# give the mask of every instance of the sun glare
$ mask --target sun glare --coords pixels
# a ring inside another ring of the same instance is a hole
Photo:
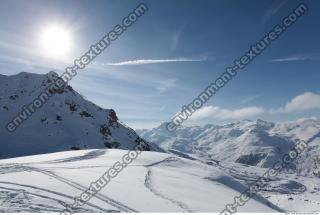
[[[69,32],[64,28],[60,26],[52,26],[45,28],[41,36],[41,43],[42,47],[46,53],[47,56],[54,57],[62,57],[66,55],[70,48],[71,44],[71,40]]]

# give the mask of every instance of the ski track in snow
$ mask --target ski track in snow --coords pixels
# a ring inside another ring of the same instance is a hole
[[[155,166],[160,164],[165,163],[175,162],[179,160],[179,158],[175,157],[167,157],[169,158],[165,158],[165,159],[158,162],[153,163],[148,165],[145,165],[145,167],[150,167]]]
[[[88,188],[72,180],[59,176],[51,171],[39,169],[40,168],[31,167],[32,170],[45,174],[73,187],[83,192],[84,190],[85,192]],[[137,211],[115,200],[100,193],[96,193],[94,197],[103,201],[115,207],[121,211],[126,212],[137,212]]]
[[[29,212],[39,212],[39,208],[34,208],[34,203],[31,204],[30,200],[31,196],[34,196],[39,197],[43,199],[52,200],[56,202],[62,206],[58,208],[48,205],[42,205],[38,204],[38,206],[43,206],[42,210],[44,210],[48,212],[60,212],[67,204],[67,203],[59,199],[58,199],[44,195],[27,191],[22,189],[17,189],[5,187],[0,186],[0,189],[10,191],[8,196],[8,194],[7,193],[7,198],[2,202],[1,206],[7,203],[13,203],[15,200],[19,202],[15,203],[19,203],[18,208],[14,210],[10,210],[11,208],[10,206],[5,209],[7,210],[0,209],[0,212],[20,212],[18,211]],[[93,212],[93,210],[84,209],[82,208],[78,208],[80,209],[75,209],[75,212]],[[102,209],[97,206],[92,205],[92,207],[94,207],[100,210],[107,212],[112,212],[112,210],[106,211]],[[22,198],[16,198],[20,193],[24,194]],[[28,203],[23,204],[23,202],[27,199]],[[47,209],[51,208],[51,210]]]
[[[26,166],[18,164],[19,165],[11,165],[11,169],[10,167],[4,168],[6,169],[5,173],[11,172],[32,171],[33,171],[47,175],[57,180],[81,191],[82,192],[88,189],[88,188],[74,181],[60,176],[51,171],[34,167],[28,166]],[[119,209],[120,212],[137,212],[137,211],[115,200],[100,193],[97,193],[94,197],[113,206],[118,209]],[[90,152],[82,156],[74,157],[73,157],[69,159],[61,159],[60,163],[61,162],[72,162],[87,159],[92,159],[100,156],[104,154],[106,152],[104,151],[97,153],[95,152],[100,150],[95,150],[97,151]],[[68,198],[66,195],[52,191],[50,191],[39,188],[39,190],[54,193],[58,195],[63,196]],[[98,209],[107,212],[109,212],[113,210],[98,208],[100,207],[87,203],[85,203],[92,206]],[[31,187],[35,189],[37,189],[38,188],[26,185],[24,186]],[[71,197],[69,198],[74,199],[75,198]],[[55,163],[57,162],[56,160]],[[1,174],[1,169],[0,172]],[[15,184],[18,185],[20,184]],[[24,185],[19,185],[22,186]]]
[[[6,195],[5,199],[4,199],[0,205],[3,208],[0,208],[0,212],[6,213],[11,212],[21,212],[22,210],[25,212],[38,212],[40,208],[41,205],[43,207],[41,208],[43,212],[47,211],[48,212],[58,212],[63,207],[59,208],[52,206],[40,204],[37,204],[38,207],[34,207],[36,206],[30,204],[29,199],[33,196],[39,197],[44,199],[56,201],[59,204],[63,206],[66,203],[58,199],[53,198],[46,196],[34,193],[19,189],[9,188],[0,186],[0,194],[2,197],[2,194]],[[18,203],[19,205],[18,206],[14,205],[14,203]],[[26,204],[25,201],[29,201]],[[22,193],[23,197],[21,195]],[[1,209],[4,208],[6,209]],[[50,208],[51,210],[48,209]]]
[[[0,186],[1,189],[5,189],[15,191],[22,191],[25,193],[43,198],[57,201],[60,204],[64,207],[66,207],[68,204],[60,199],[53,198],[46,195],[46,196],[36,193],[38,191],[43,191],[47,193],[52,194],[66,198],[72,200],[75,198],[66,194],[50,190],[34,186],[29,185],[17,184],[19,183],[6,182],[0,181],[0,184],[10,185],[14,185],[16,187],[20,187],[29,189],[34,190],[34,192],[28,191],[24,189],[17,189],[5,187]],[[116,212],[113,210],[107,210],[95,205],[91,203],[87,203],[87,205],[97,209],[100,211],[105,212]],[[80,209],[72,208],[77,211]]]
[[[81,191],[87,190],[85,189],[87,188],[71,180],[69,180],[60,176],[59,176],[52,172],[34,167],[26,166],[19,165],[19,172],[22,171],[33,171],[47,175],[54,178],[59,181],[69,185]],[[34,190],[39,190],[43,191],[57,195],[74,200],[74,197],[66,195],[62,193],[60,193],[42,188],[37,187],[29,185],[24,185],[16,183],[6,182],[0,182],[0,183],[5,184],[9,184],[13,185],[26,187],[36,189]],[[109,198],[102,195],[104,197],[98,196],[100,197],[94,196],[97,198],[119,209],[119,211],[125,211],[127,210],[122,210],[123,206],[121,204],[117,204],[117,202]],[[99,210],[105,212],[115,212],[114,210],[106,209],[104,209],[100,207],[88,202],[86,204]],[[62,205],[64,205],[66,208],[67,204],[66,203]],[[15,168],[15,172],[17,172],[17,168]],[[101,199],[104,198],[106,199]]]
[[[193,212],[187,205],[183,203],[168,197],[162,194],[153,187],[152,186],[152,182],[151,177],[152,173],[150,168],[146,168],[148,169],[148,171],[145,178],[145,182],[144,184],[146,188],[150,190],[153,194],[162,198],[169,201],[174,204],[181,208],[187,212]]]

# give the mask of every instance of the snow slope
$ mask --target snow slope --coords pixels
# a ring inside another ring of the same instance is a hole
[[[66,84],[64,88],[56,91],[50,99],[43,107],[39,109],[13,133],[9,133],[5,128],[7,123],[11,121],[13,117],[21,111],[23,106],[27,105],[43,92],[52,83],[58,78],[57,74],[53,72],[48,73],[47,75],[33,74],[23,72],[16,75],[10,76],[0,75],[0,134],[1,140],[0,145],[1,149],[0,154],[0,158],[5,158],[28,155],[48,153],[73,149],[113,148],[128,149],[132,149],[141,139],[133,130],[127,127],[119,121],[115,111],[111,109],[103,109],[85,99],[70,86]],[[158,148],[150,145],[149,150],[158,150]]]
[[[296,141],[305,141],[308,145],[307,149],[289,166],[288,171],[283,171],[276,177],[271,179],[260,193],[264,198],[288,212],[295,213],[320,213],[320,207],[320,120],[315,118],[311,118],[283,123],[273,123],[260,120],[255,121],[245,120],[220,126],[210,125],[203,126],[181,127],[175,132],[170,133],[166,131],[165,123],[157,128],[149,130],[140,130],[136,131],[147,140],[155,143],[172,153],[188,158],[201,160],[209,165],[214,165],[226,174],[233,177],[238,182],[246,186],[250,186],[286,153],[293,147]],[[319,160],[315,164],[315,158]]]
[[[107,185],[99,194],[91,199],[89,203],[80,208],[75,209],[76,212],[219,212],[223,210],[226,204],[231,203],[234,197],[240,194],[246,187],[235,178],[225,173],[219,167],[207,165],[197,161],[193,161],[168,154],[156,152],[144,152]],[[105,149],[103,150],[86,150],[62,152],[50,154],[0,160],[0,212],[58,212],[64,209],[65,204],[73,204],[73,197],[80,195],[92,181],[96,180],[110,167],[127,151],[115,149]],[[240,208],[240,212],[272,212],[283,211],[259,195],[257,198],[251,200],[244,206]]]
[[[190,155],[194,157],[204,159],[209,161],[214,160],[233,163],[240,163],[253,166],[269,168],[286,153],[293,148],[297,141],[302,140],[308,143],[308,149],[303,153],[298,162],[291,167],[300,173],[304,172],[312,174],[313,156],[320,156],[320,119],[311,118],[285,123],[273,123],[260,120],[254,121],[244,120],[220,126],[214,125],[184,127],[180,127],[174,132],[167,132],[165,122],[157,128],[149,130],[136,130],[140,135],[147,140],[156,144],[169,151],[176,151]]]

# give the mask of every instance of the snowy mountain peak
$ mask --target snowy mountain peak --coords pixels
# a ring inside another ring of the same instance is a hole
[[[124,125],[120,122],[116,113],[113,109],[104,109],[86,100],[69,85],[67,84],[62,88],[50,91],[52,95],[48,101],[40,108],[13,133],[10,133],[5,130],[6,123],[12,120],[19,112],[23,111],[23,107],[29,104],[50,86],[50,84],[59,78],[57,73],[52,71],[45,75],[22,72],[16,75],[8,76],[0,76],[0,116],[1,120],[0,125],[1,147],[0,158],[46,153],[75,149],[106,148],[132,149],[140,141],[144,141],[133,130]],[[155,150],[156,148],[152,148],[150,144],[148,150]]]

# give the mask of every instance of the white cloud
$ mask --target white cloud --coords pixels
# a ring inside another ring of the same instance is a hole
[[[217,106],[207,106],[202,108],[193,114],[192,119],[195,120],[203,119],[207,118],[225,119],[234,119],[232,120],[239,119],[245,119],[255,117],[262,114],[266,112],[264,108],[252,106],[233,110],[228,109],[224,109]]]
[[[278,110],[275,112],[284,112],[286,113],[301,112],[313,110],[320,109],[320,94],[310,93],[312,92],[308,92],[304,93],[295,97],[283,107],[282,107]]]
[[[142,59],[125,61],[114,63],[110,63],[104,64],[102,65],[113,66],[117,66],[132,65],[136,65],[155,64],[164,63],[183,62],[198,62],[205,61],[208,59],[204,57],[202,58],[184,58],[166,59]]]
[[[283,62],[300,61],[307,61],[305,60],[319,61],[320,59],[320,53],[304,53],[306,54],[301,54],[293,55],[286,57],[273,59],[272,62]]]
[[[303,61],[308,59],[310,59],[305,56],[301,55],[299,56],[294,56],[282,58],[274,59],[271,61],[276,62],[282,62],[297,61]]]
[[[248,119],[264,115],[282,114],[293,113],[305,112],[313,110],[320,110],[320,94],[310,93],[312,92],[306,92],[295,97],[284,106],[277,109],[267,109],[262,107],[252,106],[236,109],[228,109],[222,108],[218,106],[206,106],[198,110],[193,114],[191,118],[192,120],[213,119],[229,120]]]

